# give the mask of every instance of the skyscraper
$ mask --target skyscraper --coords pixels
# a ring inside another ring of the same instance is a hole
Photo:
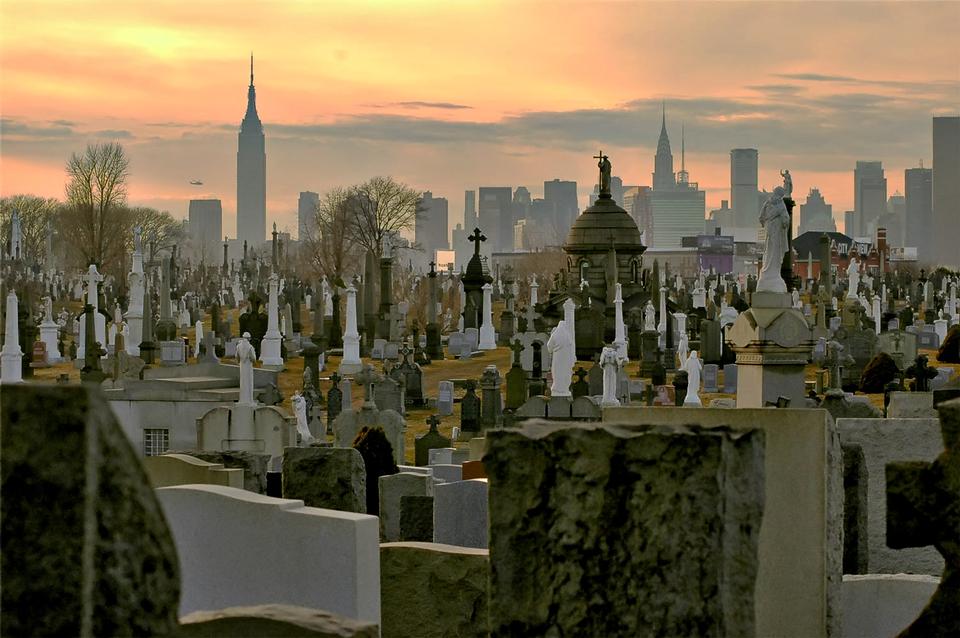
[[[854,176],[855,185],[854,229],[858,237],[872,237],[876,230],[878,218],[884,215],[887,209],[887,184],[881,161],[857,161]]]
[[[577,182],[555,179],[544,182],[544,200],[553,204],[556,209],[556,218],[552,225],[558,229],[557,237],[554,243],[562,243],[566,236],[567,232],[576,219],[579,213],[579,207],[577,193]]]
[[[425,191],[422,196],[420,204],[422,211],[417,217],[415,223],[415,240],[422,248],[427,262],[433,260],[437,250],[445,250],[449,249],[448,232],[448,202],[446,198],[434,197],[430,191]]]
[[[956,268],[960,263],[960,253],[957,249],[957,241],[960,236],[960,117],[933,117],[933,164],[932,185],[933,249],[932,264]]]
[[[650,202],[652,213],[652,237],[643,237],[649,246],[655,249],[669,249],[682,247],[682,237],[701,235],[705,230],[705,191],[699,190],[697,182],[689,182],[689,175],[685,168],[685,142],[682,137],[681,169],[675,176],[672,172],[672,155],[669,164],[671,181],[676,178],[671,187],[667,181],[662,181],[663,186],[658,189],[656,172],[667,166],[665,161],[657,166],[654,176],[655,185],[650,195]],[[665,147],[669,154],[669,141],[664,127],[661,132],[659,147]],[[662,155],[658,149],[658,158]]]
[[[933,173],[932,169],[920,167],[905,170],[904,182],[905,186],[904,245],[916,248],[919,261],[929,259],[931,254],[933,233],[931,232],[933,220],[932,215],[932,183]]]
[[[832,216],[832,205],[827,204],[819,189],[811,187],[805,203],[800,205],[800,217],[798,235],[809,231],[828,232],[836,232],[836,226]]]
[[[472,190],[465,190],[464,218],[463,229],[470,233],[477,225],[476,198],[476,192]]]
[[[218,263],[220,242],[222,238],[222,207],[220,199],[195,199],[189,201],[188,214],[190,236],[192,241],[193,253],[197,260],[207,264]]]
[[[481,252],[488,256],[493,252],[511,251],[513,246],[513,229],[514,221],[511,214],[513,189],[509,187],[479,187],[478,214],[478,225],[488,240],[481,245]]]
[[[759,214],[758,181],[758,150],[750,148],[740,148],[730,150],[731,207],[734,211],[733,220],[734,226],[740,228],[752,228],[758,224]]]
[[[247,107],[238,138],[237,167],[237,237],[239,241],[247,241],[251,247],[259,247],[265,240],[266,234],[265,142],[262,124],[257,113],[253,71],[253,56],[251,55],[250,78]]]
[[[298,240],[303,241],[310,237],[313,233],[316,227],[316,212],[319,201],[319,196],[316,192],[307,191],[300,192],[298,202]]]
[[[662,125],[657,147],[653,177],[653,190],[668,191],[676,188],[676,178],[673,168],[673,158],[671,150],[665,122],[665,106],[664,104],[662,115]]]

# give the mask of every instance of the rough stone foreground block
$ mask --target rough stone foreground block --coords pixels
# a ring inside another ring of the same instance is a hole
[[[432,542],[434,537],[433,525],[434,507],[434,496],[402,496],[400,514],[400,541]]]
[[[487,430],[488,447],[484,460],[489,478],[491,589],[490,614],[491,636],[754,635],[754,584],[757,573],[757,549],[763,510],[763,431],[751,430],[735,433],[725,429],[697,430],[680,427],[662,427],[645,430],[597,424],[572,425],[533,421],[516,430]]]
[[[867,477],[867,501],[860,504],[867,511],[867,573],[878,574],[917,573],[937,576],[942,573],[944,561],[933,546],[896,549],[888,548],[886,532],[887,506],[886,500],[887,488],[885,468],[888,463],[907,461],[933,461],[944,448],[938,418],[888,418],[884,419],[838,419],[836,422],[842,445],[857,445],[863,450]]]
[[[194,485],[161,488],[156,491],[172,530],[180,560],[182,579],[181,614],[228,607],[280,603],[318,609],[378,624],[380,620],[378,522],[375,516],[308,507],[298,500],[277,499],[227,487]]]
[[[405,472],[379,477],[379,515],[381,540],[388,542],[400,540],[400,528],[401,498],[410,495],[431,496],[433,492],[433,477],[428,474],[418,474]]]
[[[937,412],[934,408],[933,401],[933,392],[891,392],[887,413],[888,418],[937,418]]]
[[[464,547],[488,548],[488,489],[487,478],[437,484],[434,489],[433,539],[435,542]]]
[[[910,625],[920,613],[937,587],[940,579],[930,576],[906,574],[870,574],[866,575],[844,575],[843,580],[843,637],[860,638],[879,636],[895,636]]]
[[[244,474],[244,489],[260,494],[266,494],[267,487],[267,474],[271,457],[270,454],[239,451],[215,451],[204,450],[200,451],[187,451],[169,452],[189,455],[207,462],[218,463],[229,469],[242,469]]]
[[[179,577],[173,539],[138,459],[99,390],[92,387],[4,385],[0,402],[2,492],[0,496],[2,596],[1,634],[5,636],[67,636],[164,635],[176,627]]]
[[[187,484],[214,484],[243,489],[243,469],[225,469],[222,464],[208,462],[189,455],[177,454],[165,454],[147,457],[143,461],[151,486],[155,488]]]
[[[427,638],[453,636],[486,636],[489,580],[489,560],[487,550],[452,546],[433,543],[386,543],[381,545],[382,638]]]
[[[677,410],[630,406],[604,409],[604,421],[628,427],[648,427],[630,424],[677,424],[694,423],[707,427],[726,425],[735,429],[763,428],[765,435],[765,500],[759,550],[759,569],[756,586],[756,636],[767,636],[807,638],[839,634],[840,603],[842,576],[843,487],[842,478],[842,453],[834,422],[825,410],[797,409],[739,409],[733,410],[688,408]]]
[[[348,618],[323,611],[287,605],[262,605],[250,607],[236,607],[212,611],[195,612],[182,618],[180,628],[173,638],[379,638],[377,625]]]
[[[284,498],[301,499],[308,506],[360,513],[366,513],[366,477],[364,460],[357,450],[352,448],[337,448],[310,447],[306,448],[285,448],[282,475],[282,491]]]

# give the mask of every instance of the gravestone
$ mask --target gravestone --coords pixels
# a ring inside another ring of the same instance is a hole
[[[400,514],[400,541],[405,542],[433,542],[434,496],[423,496],[405,495],[401,497]]]
[[[503,416],[502,397],[500,389],[501,383],[501,376],[495,365],[489,365],[484,370],[481,376],[480,383],[482,393],[481,406],[481,415],[480,424],[482,429],[501,427]]]
[[[754,635],[754,585],[757,573],[758,540],[763,507],[763,434],[751,429],[735,437],[728,430],[690,431],[679,428],[644,432],[594,424],[558,428],[555,424],[525,424],[522,429],[489,432],[484,462],[489,478],[489,526],[491,573],[490,626],[492,636]],[[552,467],[572,468],[567,472],[545,471]],[[688,503],[680,510],[675,503]]]
[[[434,542],[463,547],[487,548],[487,535],[488,487],[486,479],[472,479],[434,485]]]
[[[505,409],[514,410],[522,406],[526,400],[528,395],[528,385],[526,373],[516,362],[514,364],[505,376],[506,386],[506,392]]]
[[[385,350],[387,342],[385,339],[381,339],[377,338],[379,339],[374,339],[373,346],[371,350],[371,358],[375,360],[383,360],[384,358]]]
[[[705,364],[702,371],[703,377],[703,393],[714,393],[718,392],[718,386],[717,388],[719,367],[717,364]]]
[[[437,409],[439,416],[449,416],[453,414],[454,394],[454,384],[450,381],[440,381],[438,389]]]
[[[603,371],[598,361],[596,361],[587,374],[587,380],[589,387],[589,396],[599,396],[603,395]]]
[[[138,459],[100,391],[92,387],[66,386],[6,385],[0,405],[0,426],[2,433],[2,497],[0,501],[3,581],[0,632],[5,636],[63,636],[168,635],[176,629],[180,588],[177,554],[168,525]]]
[[[461,410],[460,425],[462,432],[480,432],[481,404],[480,399],[476,394],[476,382],[469,378],[465,384],[466,392],[461,401]]]
[[[960,635],[960,529],[960,451],[960,400],[951,400],[939,406],[942,435],[945,449],[933,463],[919,462],[905,462],[890,464],[886,467],[887,489],[887,545],[894,549],[932,545],[942,554],[945,564],[940,585],[919,617],[900,635],[908,637]]]
[[[336,372],[330,377],[331,385],[327,395],[327,428],[328,432],[332,431],[332,427],[335,420],[342,412],[343,404],[343,393],[339,387],[340,377]],[[349,401],[346,405],[350,408]]]
[[[352,448],[324,447],[294,448],[290,446],[284,450],[282,472],[282,498],[303,500],[306,506],[360,513],[366,513],[366,479],[363,459],[358,451]]]
[[[935,350],[940,347],[940,336],[934,332],[924,331],[918,334],[918,347],[924,349]]]
[[[738,369],[737,364],[730,363],[725,365],[723,368],[724,376],[724,388],[723,392],[729,394],[736,394],[737,390],[737,381]]]
[[[572,383],[570,388],[572,397],[574,398],[590,395],[590,386],[587,380],[588,372],[582,367],[578,367],[574,373],[575,381]]]
[[[440,434],[438,428],[440,420],[437,416],[433,415],[426,420],[430,428],[428,432],[420,436],[415,438],[415,466],[428,466],[430,450],[440,448],[448,448],[452,444],[450,439]]]

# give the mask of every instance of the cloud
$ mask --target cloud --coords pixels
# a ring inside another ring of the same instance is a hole
[[[107,129],[105,130],[93,131],[89,133],[90,136],[98,138],[121,139],[131,139],[135,136],[129,131],[125,130],[117,130]]]
[[[472,109],[473,107],[461,104],[446,102],[418,101],[401,101],[397,102],[391,102],[379,104],[371,104],[363,105],[369,108],[381,109],[390,108],[415,109],[436,109],[453,110]]]
[[[22,120],[8,117],[0,119],[0,133],[5,141],[16,140],[45,140],[69,138],[75,134],[71,124],[62,121],[52,122],[48,124],[35,124]]]

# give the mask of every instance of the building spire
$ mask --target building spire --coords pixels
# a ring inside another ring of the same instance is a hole
[[[663,100],[662,103],[662,124],[661,135],[666,135],[665,112],[665,100]]]
[[[256,107],[256,94],[254,84],[253,55],[251,51],[250,60],[250,83],[248,89],[248,97],[246,113],[241,124],[241,132],[249,130],[262,133],[262,125],[259,118]]]
[[[685,126],[686,125],[682,124],[681,133],[681,171],[685,171]]]
[[[254,86],[254,71],[253,58],[253,54],[251,51],[250,62],[250,86]]]

